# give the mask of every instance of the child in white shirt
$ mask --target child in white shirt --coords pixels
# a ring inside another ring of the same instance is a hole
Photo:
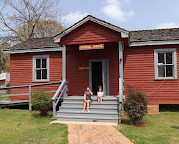
[[[102,87],[100,85],[98,88],[97,97],[98,99],[98,103],[102,103],[103,98],[104,94],[102,90]]]

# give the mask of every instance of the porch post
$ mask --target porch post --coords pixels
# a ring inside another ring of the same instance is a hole
[[[119,46],[119,97],[121,103],[123,99],[123,46],[121,41],[118,42]]]
[[[66,80],[66,47],[64,44],[62,52],[62,80]],[[64,98],[67,97],[67,92],[68,90],[67,85],[67,81],[65,85],[64,95],[63,96]]]
[[[66,79],[66,46],[64,44],[62,52],[62,80]]]
[[[118,123],[121,123],[122,114],[121,116],[122,110],[122,103],[124,98],[123,97],[123,46],[121,41],[118,42],[119,46],[119,93],[118,108]]]

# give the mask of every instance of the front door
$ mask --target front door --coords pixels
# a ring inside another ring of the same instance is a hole
[[[89,83],[90,87],[92,90],[94,95],[97,95],[98,86],[102,86],[103,88],[103,92],[104,90],[105,95],[109,95],[109,79],[108,72],[109,74],[108,69],[108,60],[104,59],[100,59],[102,60],[90,60],[89,65]]]

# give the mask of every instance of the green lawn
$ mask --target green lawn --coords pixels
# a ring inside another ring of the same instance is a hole
[[[148,114],[144,119],[145,124],[146,122],[146,126],[142,127],[138,127],[130,126],[126,120],[119,126],[119,131],[123,133],[126,136],[132,141],[136,144],[179,144],[179,112],[162,112],[159,114]]]
[[[49,122],[52,121],[52,115],[46,118],[39,118],[36,112],[30,112],[27,110],[22,110],[2,109],[0,112],[0,144],[54,144],[58,143],[59,144],[68,144],[67,136],[68,132],[67,130],[67,126],[62,124],[54,124],[50,125]],[[142,127],[136,127],[129,125],[127,121],[122,121],[124,122],[118,126],[120,132],[121,132],[136,144],[179,144],[179,112],[162,112],[159,114],[153,114],[146,115],[145,120],[146,126]]]
[[[67,126],[62,124],[51,124],[50,126],[49,122],[52,121],[52,115],[46,118],[39,118],[37,112],[30,112],[27,110],[15,110],[3,109],[1,110],[0,111],[0,144],[51,144],[66,144],[68,143],[67,136],[68,135]]]

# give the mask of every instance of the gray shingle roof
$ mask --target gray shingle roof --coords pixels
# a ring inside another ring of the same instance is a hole
[[[171,28],[169,29],[161,29],[147,30],[131,31],[129,33],[129,41],[132,42],[139,42],[154,41],[162,41],[175,40],[179,40],[179,28]]]
[[[31,49],[35,49],[48,48],[52,48],[59,47],[59,46],[58,44],[54,42],[53,38],[30,38],[32,39],[28,39],[28,40],[15,45],[9,48],[9,50],[20,50],[24,49],[22,50]]]
[[[130,43],[135,42],[139,42],[156,41],[166,41],[171,40],[169,41],[175,40],[179,40],[179,28],[173,28],[169,29],[160,29],[148,30],[130,31],[129,34],[129,41]],[[49,48],[53,48],[58,47],[60,46],[56,43],[55,43],[53,38],[32,38],[28,40],[13,46],[8,50],[19,50],[34,49]]]

